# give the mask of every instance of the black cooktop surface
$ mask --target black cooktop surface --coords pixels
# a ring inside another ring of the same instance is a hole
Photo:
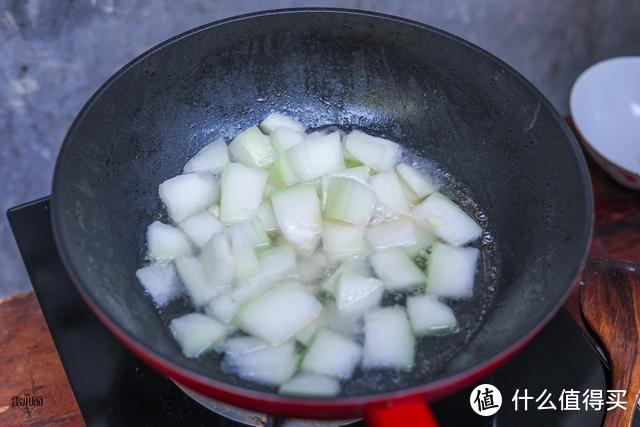
[[[52,236],[49,218],[49,197],[10,209],[8,217],[39,302],[85,421],[89,426],[176,426],[218,426],[241,425],[207,409],[188,396],[170,380],[153,370],[138,359],[113,337],[86,306],[70,281],[57,253]],[[502,392],[503,404],[499,412],[491,417],[481,417],[471,410],[469,399],[473,386],[431,404],[442,426],[600,426],[603,410],[560,411],[559,398],[563,390],[606,390],[605,372],[600,359],[569,314],[562,309],[548,326],[538,335],[526,349],[481,381],[496,386]],[[526,389],[534,398],[527,411],[515,411],[512,398],[518,388],[521,393]],[[535,399],[546,388],[558,410],[537,410]],[[255,421],[280,425],[284,421],[261,416]]]

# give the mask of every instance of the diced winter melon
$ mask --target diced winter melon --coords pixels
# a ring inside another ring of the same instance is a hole
[[[277,129],[282,127],[291,129],[299,131],[304,131],[304,127],[301,123],[294,119],[285,115],[280,113],[275,112],[270,114],[261,122],[259,126],[261,130],[268,134],[270,134]]]
[[[283,186],[292,185],[300,181],[300,180],[289,160],[287,155],[285,154],[286,150],[303,142],[305,138],[304,132],[285,127],[279,127],[272,132],[270,136],[270,140],[275,152],[276,157],[274,163],[271,179],[276,186]]]
[[[457,321],[453,310],[445,304],[439,301],[435,297],[427,295],[421,295],[407,298],[407,310],[412,328],[416,335],[437,335],[450,333],[456,329],[457,325]]]
[[[327,135],[329,132],[329,130],[325,128],[324,129],[320,129],[307,134],[307,138],[310,139],[319,137]]]
[[[190,242],[184,233],[180,230],[170,225],[164,224],[158,221],[155,221],[147,227],[147,238],[148,256],[156,260],[169,260],[183,256],[191,255],[192,249]]]
[[[267,232],[277,231],[278,227],[270,200],[264,200],[260,205],[257,215],[261,222]]]
[[[223,138],[217,138],[216,140],[206,145],[192,157],[185,165],[183,169],[183,173],[202,172],[208,172],[213,174],[217,174],[221,172],[223,168],[229,161],[228,147]]]
[[[287,127],[279,127],[270,132],[270,136],[269,136],[272,147],[278,153],[284,153],[288,149],[301,143],[305,140],[306,135],[304,134],[304,130],[298,130]]]
[[[136,276],[145,289],[146,293],[150,295],[156,305],[162,307],[182,293],[182,287],[174,266],[172,263],[153,263],[136,271]]]
[[[171,331],[181,348],[183,353],[188,357],[193,358],[197,357],[213,347],[213,345],[222,341],[225,337],[228,331],[227,326],[209,317],[199,313],[192,313],[173,319],[170,323],[170,327]]]
[[[341,273],[337,280],[334,293],[336,306],[339,313],[344,316],[355,316],[363,313],[378,306],[382,298],[384,290],[383,282],[375,278],[367,277],[347,271]]]
[[[234,323],[245,332],[262,339],[273,345],[286,341],[320,314],[322,307],[318,300],[297,281],[289,281],[278,285],[245,304],[234,317]]]
[[[409,205],[406,199],[401,185],[396,175],[393,171],[383,171],[385,172],[380,172],[370,178],[370,186],[373,190],[379,203],[397,215],[409,215]]]
[[[400,182],[405,198],[410,206],[412,207],[416,204],[420,202],[422,199],[418,196],[401,180],[400,181]]]
[[[286,151],[286,155],[291,165],[299,178],[303,181],[313,180],[322,176],[345,168],[340,140],[340,136],[337,131],[327,135],[311,139],[307,138],[303,143],[293,146]]]
[[[347,168],[327,175],[323,177],[323,181],[327,177],[327,183],[329,178],[334,177],[341,177],[350,178],[360,182],[367,185],[371,171],[370,167],[363,165],[358,166]]]
[[[345,137],[345,149],[349,155],[366,165],[377,171],[383,171],[388,170],[394,167],[398,160],[400,151],[399,145],[391,141],[382,138],[371,136],[357,130],[354,130]]]
[[[220,218],[220,205],[218,204],[219,205],[214,205],[208,208],[207,211],[218,219]]]
[[[327,191],[327,199],[324,213],[326,218],[338,221],[341,221],[356,225],[365,225],[369,220],[372,214],[375,203],[375,193],[365,185],[353,179],[340,177],[335,177],[330,179]]]
[[[323,176],[321,179],[321,186],[320,188],[323,210],[326,205],[329,183],[332,177],[339,177],[350,178],[362,183],[366,185],[368,183],[368,179],[370,172],[370,168],[366,166],[362,165],[361,166],[353,167],[349,168]]]
[[[160,184],[158,190],[160,198],[167,208],[168,214],[174,221],[178,222],[206,209],[217,202],[220,194],[219,184],[212,174],[204,172],[199,172],[180,175],[169,179]]]
[[[304,397],[334,397],[340,393],[340,382],[336,379],[322,375],[307,373],[299,373],[284,384],[279,389],[279,394]]]
[[[201,248],[210,240],[212,236],[224,230],[224,227],[220,221],[212,214],[207,210],[206,210],[189,217],[177,223],[180,228],[194,244]]]
[[[254,246],[254,247],[259,248],[268,246],[272,243],[268,235],[262,222],[259,218],[260,217],[256,217],[251,220],[245,221],[238,224],[243,227],[245,232]]]
[[[392,368],[402,370],[412,369],[414,362],[415,338],[412,332],[410,324],[404,309],[398,306],[392,306],[378,309],[365,315],[365,337],[362,366],[366,368]]]
[[[233,299],[231,291],[215,296],[205,307],[204,310],[207,315],[228,324],[237,311],[240,305],[241,304]]]
[[[369,258],[370,261],[376,274],[384,283],[385,288],[392,291],[397,290],[409,289],[415,287],[424,285],[426,280],[425,274],[418,268],[408,254],[400,248],[392,248],[386,250],[374,253]]]
[[[377,250],[382,250],[394,247],[405,247],[414,245],[419,241],[419,237],[417,227],[412,219],[407,217],[400,217],[390,221],[386,221],[376,225],[369,226],[366,231],[366,239],[372,249]]]
[[[295,251],[290,246],[277,246],[259,250],[257,254],[260,265],[261,274],[265,277],[274,277],[283,278],[289,276],[295,276],[298,272],[297,268],[296,255]]]
[[[295,184],[299,182],[300,180],[294,169],[283,152],[276,155],[273,169],[271,173],[270,182],[272,182],[275,187],[281,187]]]
[[[317,246],[322,229],[322,222],[319,202],[315,188],[309,184],[297,184],[297,185],[289,187],[273,192],[271,196],[272,205],[277,223],[285,238],[294,245],[302,250],[311,251]]]
[[[214,288],[223,288],[229,286],[232,282],[235,276],[235,262],[229,240],[224,233],[220,233],[213,236],[203,248],[201,252],[200,257],[204,270],[209,281]]]
[[[346,338],[341,335],[326,328],[322,328],[314,337],[302,361],[301,369],[313,373],[326,375],[342,379],[346,379],[351,377],[357,365],[360,361],[362,352],[360,345],[350,339]]]
[[[346,272],[346,271],[358,274],[365,277],[371,276],[373,272],[368,262],[363,258],[355,258],[351,259],[348,259],[342,262],[324,282],[322,286],[322,290],[334,296],[338,280],[342,272]]]
[[[301,281],[306,284],[311,284],[316,282],[323,276],[325,268],[327,267],[328,261],[326,255],[322,252],[317,252],[309,255],[301,254],[298,259],[298,271]]]
[[[396,168],[396,170],[403,183],[406,184],[413,193],[420,198],[424,198],[435,191],[436,191],[436,187],[432,179],[428,176],[423,174],[407,164],[401,163]]]
[[[253,126],[238,134],[229,145],[229,150],[233,158],[246,166],[254,168],[266,169],[272,165],[275,157],[273,149],[269,141],[269,137],[263,134],[258,127]]]
[[[296,351],[294,342],[287,342],[274,347],[268,347],[255,349],[251,351],[239,352],[226,352],[222,363],[223,371],[235,374],[244,379],[267,385],[279,385],[284,383],[292,377],[296,370],[299,362],[299,356]]]
[[[369,251],[364,238],[365,231],[364,226],[341,223],[330,221],[325,221],[323,225],[323,232],[322,236],[323,246],[329,260],[340,260],[359,255],[367,255]]]
[[[307,346],[311,341],[319,329],[325,325],[327,319],[324,310],[321,314],[303,328],[296,333],[295,338],[300,344]]]
[[[225,166],[222,177],[221,206],[220,219],[223,223],[227,224],[244,221],[253,218],[257,213],[261,203],[263,193],[267,179],[267,173],[259,169],[247,167],[238,163],[230,163]]]
[[[219,289],[211,284],[206,274],[202,264],[198,258],[192,256],[179,258],[174,261],[176,269],[194,306],[201,307],[207,304],[219,293]]]
[[[328,313],[326,324],[327,327],[345,336],[352,337],[359,337],[363,336],[364,324],[364,320],[362,316],[346,316],[339,312],[334,304],[327,307]]]
[[[265,341],[249,336],[236,336],[227,339],[220,347],[220,350],[226,354],[235,355],[240,354],[244,354],[268,348],[270,346]]]
[[[241,283],[229,288],[222,293],[216,296],[205,308],[205,312],[209,315],[226,323],[229,323],[243,304],[250,299],[264,292],[271,287],[272,282],[258,277],[254,280],[247,282]]]
[[[433,193],[424,201],[412,209],[412,214],[415,220],[429,229],[437,236],[448,243],[457,246],[463,245],[479,237],[482,231],[481,227],[467,214],[457,205],[445,196],[439,193]]]
[[[273,182],[273,180],[268,177],[263,192],[263,198],[269,199],[272,192],[278,189],[280,185],[281,184],[275,185],[277,184]]]
[[[243,279],[257,274],[260,270],[260,265],[255,252],[254,245],[249,236],[242,222],[239,224],[234,224],[229,227],[229,235],[231,243],[231,252],[235,267],[235,273],[234,277],[237,279]]]
[[[415,227],[417,240],[415,244],[404,247],[404,249],[410,256],[415,257],[419,253],[424,250],[428,248],[436,241],[436,237],[429,231],[417,223]]]
[[[477,261],[479,254],[479,250],[471,247],[457,247],[442,243],[435,243],[432,247],[429,258],[427,270],[427,282],[426,290],[428,294],[449,298],[466,298],[473,296],[473,287]]]

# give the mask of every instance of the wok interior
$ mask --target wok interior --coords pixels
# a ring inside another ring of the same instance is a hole
[[[69,134],[59,160],[54,185],[54,225],[73,271],[92,300],[132,337],[155,352],[187,368],[218,380],[260,390],[259,386],[225,375],[215,361],[203,362],[184,358],[148,297],[143,294],[134,274],[145,254],[145,226],[162,215],[157,193],[158,183],[179,173],[185,161],[215,136],[232,137],[240,130],[256,123],[273,110],[292,113],[309,128],[333,124],[358,127],[406,144],[452,173],[482,207],[494,230],[500,266],[497,281],[498,294],[485,322],[468,344],[439,371],[406,376],[400,381],[389,381],[375,391],[388,391],[420,385],[468,369],[502,351],[525,335],[555,307],[576,275],[588,241],[590,222],[590,198],[581,158],[554,112],[534,89],[508,68],[474,48],[439,32],[387,18],[329,11],[271,14],[209,27],[179,38],[132,65],[102,89],[83,112]],[[348,388],[349,395],[370,394],[365,384]]]

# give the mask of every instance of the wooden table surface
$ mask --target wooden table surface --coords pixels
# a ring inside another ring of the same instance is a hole
[[[15,295],[0,302],[0,395],[0,426],[33,425],[83,425],[83,421],[37,301],[33,292]],[[640,193],[623,188],[612,181],[601,169],[590,162],[590,166],[596,203],[595,210],[594,238],[590,251],[590,257],[620,258],[640,262]],[[24,392],[42,396],[44,405],[25,412],[11,405],[11,398]],[[577,312],[577,293],[567,301],[567,307],[575,316]]]

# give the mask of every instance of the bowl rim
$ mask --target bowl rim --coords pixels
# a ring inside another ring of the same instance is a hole
[[[589,137],[581,125],[584,121],[576,114],[578,102],[577,100],[578,92],[585,86],[585,79],[589,77],[596,70],[616,64],[629,62],[636,63],[640,66],[640,56],[627,55],[604,59],[591,65],[581,72],[572,85],[569,98],[569,107],[570,113],[573,123],[581,138],[581,142],[610,164],[619,169],[623,172],[631,175],[640,176],[640,165],[636,171],[612,159],[609,155],[605,154],[600,147],[593,142],[593,138]]]

